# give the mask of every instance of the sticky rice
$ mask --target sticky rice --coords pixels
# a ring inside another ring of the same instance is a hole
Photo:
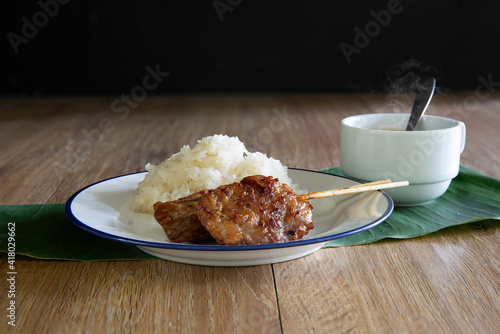
[[[231,137],[224,135],[214,135],[202,139],[192,148],[188,145],[183,146],[180,151],[158,165],[146,164],[147,173],[143,181],[140,182],[131,200],[132,209],[138,212],[153,213],[153,204],[159,201],[171,201],[205,189],[211,189],[223,185],[238,182],[246,176],[258,174],[278,178],[280,182],[288,184],[296,193],[303,193],[296,184],[293,184],[287,173],[287,167],[282,165],[279,161],[259,152],[249,152],[241,141],[236,137]]]

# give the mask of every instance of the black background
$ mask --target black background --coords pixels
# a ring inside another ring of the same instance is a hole
[[[342,42],[355,46],[355,26],[364,31],[367,23],[375,20],[371,11],[387,10],[389,1],[276,1],[222,0],[218,3],[232,3],[231,9],[219,16],[213,1],[73,1],[58,5],[57,13],[38,28],[38,32],[25,43],[18,45],[19,52],[15,52],[8,34],[22,36],[23,17],[32,23],[37,12],[43,10],[40,3],[52,3],[56,0],[25,1],[7,0],[2,11],[1,94],[9,96],[103,94],[122,93],[141,83],[147,66],[171,73],[154,91],[163,94],[214,93],[319,93],[388,91],[388,84],[409,71],[419,76],[436,75],[439,86],[454,90],[473,89],[479,84],[478,76],[500,81],[500,2],[491,0],[418,1],[400,0],[401,13],[390,16],[390,20],[348,63],[340,47]]]

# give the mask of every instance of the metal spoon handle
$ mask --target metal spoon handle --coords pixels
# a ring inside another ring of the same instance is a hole
[[[429,89],[418,94],[417,95],[413,105],[410,117],[407,126],[406,131],[413,131],[417,124],[420,119],[425,112],[429,105],[435,91],[436,84],[436,80],[434,77],[432,80],[432,85],[429,85]]]

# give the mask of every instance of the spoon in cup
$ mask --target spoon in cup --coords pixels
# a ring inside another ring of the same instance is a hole
[[[436,78],[431,78],[425,82],[425,89],[418,93],[415,99],[410,116],[407,126],[406,131],[413,131],[423,114],[424,114],[430,103],[434,94],[436,85]]]

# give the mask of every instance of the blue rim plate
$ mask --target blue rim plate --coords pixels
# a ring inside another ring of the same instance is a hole
[[[129,202],[138,184],[144,178],[146,171],[111,178],[94,183],[78,191],[70,197],[65,206],[66,214],[75,225],[95,235],[112,240],[134,245],[146,252],[158,257],[178,262],[203,265],[230,266],[269,264],[293,259],[307,255],[319,249],[328,241],[344,237],[367,230],[381,223],[392,213],[394,206],[392,199],[385,192],[381,191],[311,200],[313,207],[313,219],[315,226],[302,240],[275,244],[226,246],[206,243],[202,244],[178,243],[169,242],[160,226],[151,214],[137,213],[130,209]],[[359,184],[359,182],[348,178],[321,172],[290,168],[288,172],[294,183],[298,184],[300,188],[312,192]]]

